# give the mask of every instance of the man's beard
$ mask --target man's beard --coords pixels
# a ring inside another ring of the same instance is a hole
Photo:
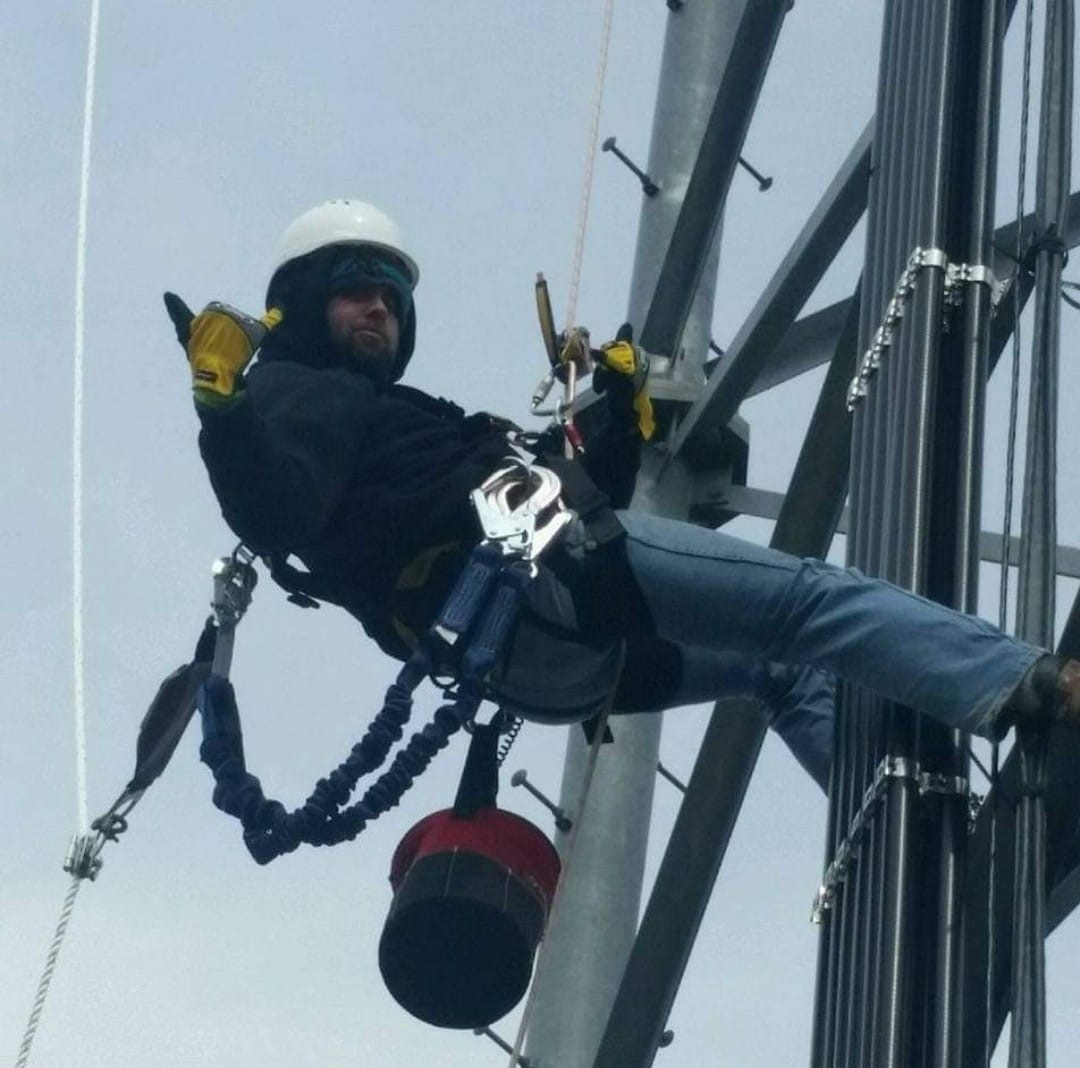
[[[384,386],[391,383],[396,361],[388,346],[360,341],[353,341],[344,352],[346,365],[364,375],[377,385]]]

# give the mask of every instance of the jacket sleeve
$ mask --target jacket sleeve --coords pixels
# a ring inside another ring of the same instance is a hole
[[[590,427],[585,443],[585,451],[582,462],[591,479],[608,497],[614,508],[626,508],[630,504],[640,464],[642,440],[638,429],[636,415],[630,405],[619,404],[609,397],[602,405],[604,410]]]
[[[227,524],[249,547],[260,554],[301,548],[316,539],[331,521],[345,494],[365,437],[365,410],[371,403],[374,391],[366,378],[344,371],[314,369],[285,361],[256,365],[247,376],[244,393],[234,406],[221,410],[200,410],[200,451]]]

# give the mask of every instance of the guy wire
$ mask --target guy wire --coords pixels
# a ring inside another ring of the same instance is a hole
[[[1023,223],[1029,132],[1031,62],[1034,9],[1034,0],[1027,0],[1022,68],[1022,89],[1016,211],[1015,276],[1012,295],[1014,313],[1002,540],[1002,556],[999,593],[999,629],[1008,630],[1008,598],[1011,530],[1020,379],[1022,302],[1021,295],[1024,254]],[[996,891],[997,864],[1000,745],[996,739],[992,747],[989,795],[991,804],[987,899],[987,960],[984,1050],[986,1063],[989,1066],[993,1045],[994,976]]]

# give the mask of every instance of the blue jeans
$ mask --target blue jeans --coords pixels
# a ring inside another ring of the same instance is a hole
[[[719,532],[629,510],[618,515],[626,529],[626,556],[661,637],[684,647],[684,680],[669,706],[735,696],[756,696],[770,706],[772,723],[817,782],[827,778],[831,750],[832,688],[830,676],[842,678],[960,730],[985,734],[996,713],[1032,663],[1045,652],[1004,634],[978,617],[962,614],[885,582],[815,560],[802,560]]]

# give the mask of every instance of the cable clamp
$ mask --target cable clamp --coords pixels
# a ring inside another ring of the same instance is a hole
[[[943,249],[936,248],[916,249],[919,261],[919,267],[932,267],[947,270],[950,262],[946,253]]]
[[[879,766],[879,776],[883,779],[895,778],[907,780],[918,783],[921,777],[918,762],[910,758],[887,756]]]
[[[951,796],[967,797],[970,789],[967,777],[936,773],[929,773],[923,772],[918,777],[919,792],[921,796],[932,794]]]
[[[969,284],[978,284],[986,286],[990,293],[992,307],[997,307],[1007,287],[1005,283],[996,277],[991,267],[983,264],[951,263],[946,268],[946,301],[952,305],[958,305],[963,303],[963,286]]]
[[[948,272],[949,263],[947,255],[943,249],[916,247],[912,252],[895,286],[892,296],[887,304],[882,322],[874,334],[869,347],[863,355],[858,371],[852,379],[847,392],[847,411],[852,412],[860,401],[867,397],[869,381],[879,370],[885,351],[891,346],[896,325],[903,317],[907,303],[913,293],[919,273],[927,268],[936,268]]]
[[[820,926],[824,921],[826,912],[830,909],[838,888],[845,879],[867,829],[875,815],[878,804],[885,796],[890,780],[897,779],[907,780],[919,784],[921,778],[917,761],[903,757],[887,756],[879,762],[873,777],[864,794],[858,810],[849,825],[847,834],[836,850],[835,856],[826,871],[812,907],[811,922]]]

